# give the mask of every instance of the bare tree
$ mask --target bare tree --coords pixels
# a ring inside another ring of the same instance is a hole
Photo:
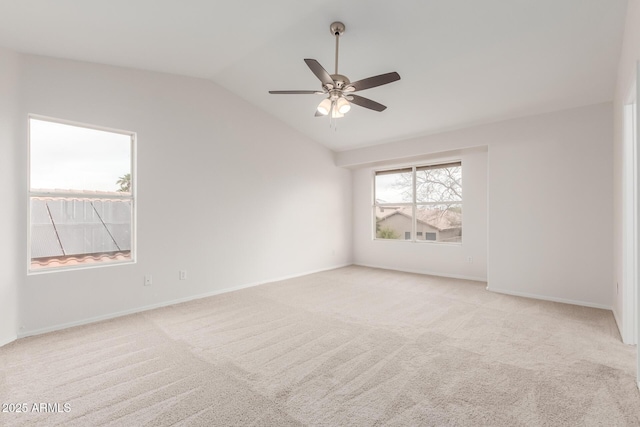
[[[416,172],[416,199],[418,203],[427,202],[438,202],[448,206],[462,201],[462,175],[461,166],[451,166],[447,167],[439,167],[423,169]],[[410,200],[412,196],[412,176],[407,174],[398,174],[394,186]]]

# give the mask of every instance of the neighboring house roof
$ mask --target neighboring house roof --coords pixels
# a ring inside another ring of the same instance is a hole
[[[130,250],[125,252],[119,252],[108,254],[89,255],[81,256],[70,256],[46,258],[32,259],[31,266],[32,269],[47,267],[72,266],[73,265],[84,265],[102,262],[109,260],[110,261],[124,261],[132,259],[131,258]]]
[[[462,228],[462,214],[451,210],[431,209],[418,209],[416,213],[417,221],[432,227],[440,231]],[[376,209],[376,216],[380,221],[385,220],[395,215],[400,215],[411,220],[413,213],[412,207],[408,206],[402,207],[378,207]]]

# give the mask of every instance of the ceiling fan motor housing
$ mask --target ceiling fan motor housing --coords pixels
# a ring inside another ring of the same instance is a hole
[[[340,74],[332,74],[331,77],[335,84],[335,88],[338,89],[343,90],[346,86],[350,84],[350,80],[345,76]]]

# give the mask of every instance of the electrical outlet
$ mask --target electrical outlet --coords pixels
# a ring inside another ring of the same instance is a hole
[[[144,277],[144,286],[148,286],[152,285],[152,275],[150,274],[146,274]]]
[[[473,258],[470,256],[468,256],[467,259],[467,263],[473,263]]]
[[[179,280],[186,280],[187,278],[187,271],[185,270],[180,270],[179,273]]]

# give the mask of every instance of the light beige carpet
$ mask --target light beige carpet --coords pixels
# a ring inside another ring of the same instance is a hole
[[[352,266],[21,340],[0,348],[0,402],[10,403],[49,403],[70,404],[68,413],[0,413],[0,425],[123,426],[206,425],[441,426],[505,426],[640,425],[640,398],[635,382],[635,348],[622,344],[611,312],[489,293],[482,283],[432,277]]]

